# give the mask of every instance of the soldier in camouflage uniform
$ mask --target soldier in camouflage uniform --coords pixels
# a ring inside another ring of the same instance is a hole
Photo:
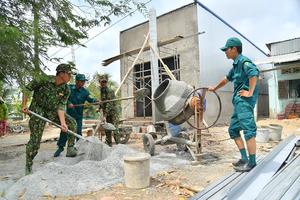
[[[116,144],[118,144],[120,139],[119,140],[119,135],[118,128],[119,118],[117,110],[117,106],[116,102],[108,102],[110,103],[106,103],[100,104],[100,109],[102,109],[104,117],[106,118],[106,122],[111,123],[117,128],[114,132],[114,137]],[[115,99],[115,95],[113,90],[107,87],[108,77],[109,76],[105,74],[100,76],[99,75],[100,91],[100,95],[101,101]],[[106,143],[110,146],[112,146],[112,131],[106,130],[105,129],[106,139]]]
[[[73,106],[77,104],[82,104],[86,102],[92,103],[96,102],[96,99],[90,97],[90,94],[88,90],[84,87],[85,83],[87,80],[84,74],[77,74],[75,78],[76,83],[75,84],[70,84],[69,87],[71,92],[67,103],[67,114],[69,115],[76,120],[77,126],[77,134],[82,135],[82,128],[83,114],[84,106],[75,106],[77,107]],[[54,153],[54,157],[58,157],[64,149],[64,147],[67,141],[67,135],[62,132],[61,131],[59,139],[57,143],[58,147],[57,151]]]
[[[28,92],[33,91],[33,95],[31,104],[29,108],[30,110],[55,122],[62,126],[61,130],[67,134],[68,128],[74,132],[76,132],[76,121],[70,116],[65,114],[65,110],[68,98],[70,94],[69,88],[67,84],[70,80],[73,68],[70,64],[61,64],[57,66],[56,71],[57,71],[56,76],[52,76],[44,74],[41,75],[36,78],[27,85],[25,91],[23,92],[22,107],[22,112],[28,114],[27,103],[27,98]],[[26,162],[25,175],[32,173],[33,158],[37,155],[45,125],[45,121],[42,120],[34,116],[30,116],[29,124],[30,130],[30,139],[26,147]],[[77,151],[74,147],[74,139],[75,141],[74,135],[68,134],[68,140],[67,157],[73,157],[77,155]]]

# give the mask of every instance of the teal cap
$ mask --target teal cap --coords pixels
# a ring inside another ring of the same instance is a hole
[[[224,47],[220,48],[222,51],[226,51],[227,49],[231,47],[242,46],[242,42],[240,41],[241,40],[235,37],[232,37],[228,39]]]
[[[84,74],[77,74],[75,78],[76,81],[87,81],[88,79],[87,80]]]

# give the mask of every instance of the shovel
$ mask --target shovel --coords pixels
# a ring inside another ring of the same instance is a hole
[[[36,117],[45,121],[59,128],[63,128],[60,125],[40,115],[30,110],[28,110],[28,114],[29,112],[30,114],[35,116]],[[67,132],[77,137],[78,138],[83,140],[86,141],[95,143],[95,141],[89,140],[89,137],[88,139],[70,130],[67,131]]]

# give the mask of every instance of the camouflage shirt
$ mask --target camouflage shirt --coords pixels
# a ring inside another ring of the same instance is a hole
[[[110,115],[115,114],[116,111],[117,113],[117,107],[116,102],[108,102],[110,103],[106,103],[100,104],[100,108],[103,110],[103,114],[106,115]],[[105,88],[100,88],[100,97],[101,101],[103,101],[115,99],[115,95],[113,90],[107,87]]]
[[[41,108],[46,111],[51,111],[59,109],[61,110],[65,110],[68,98],[70,94],[70,90],[67,84],[56,85],[55,82],[55,76],[43,75],[42,75],[30,82],[26,87],[29,91],[33,91],[33,96],[31,104],[29,109],[35,112],[35,108]]]

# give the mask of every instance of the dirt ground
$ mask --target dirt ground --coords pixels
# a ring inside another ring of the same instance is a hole
[[[230,140],[227,131],[227,126],[211,128],[209,132],[202,133],[202,143],[203,151],[201,163],[198,165],[187,165],[166,170],[160,172],[151,178],[151,183],[150,187],[143,189],[129,189],[125,187],[124,183],[119,183],[108,188],[82,195],[69,197],[56,197],[44,196],[44,199],[83,199],[90,200],[95,199],[99,200],[112,199],[110,200],[125,199],[165,199],[163,200],[187,199],[203,189],[211,183],[228,173],[233,171],[231,163],[239,158],[239,153],[236,148],[234,142]],[[25,154],[25,145],[20,145],[16,146],[0,146],[0,182],[7,184],[0,184],[0,197],[4,195],[4,190],[23,176],[24,172]],[[286,138],[290,134],[300,135],[300,119],[283,120],[267,119],[262,119],[257,122],[258,125],[278,124],[283,126],[283,133],[282,138]],[[34,161],[34,170],[37,170],[44,165],[54,160],[52,156],[56,148],[56,144],[53,140],[42,143],[39,153]],[[185,159],[192,159],[183,152],[178,152],[175,145],[169,145],[167,146],[156,146],[156,152],[165,152],[175,154]],[[279,142],[271,142],[267,143],[257,143],[258,156],[264,156],[276,146]],[[137,135],[133,135],[128,144],[132,148],[143,151],[143,145],[141,139]]]

